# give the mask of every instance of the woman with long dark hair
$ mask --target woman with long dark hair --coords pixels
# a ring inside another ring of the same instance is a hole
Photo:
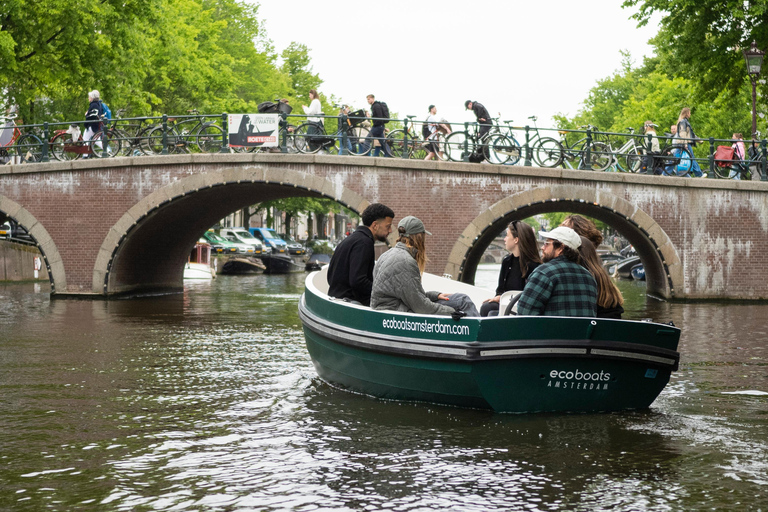
[[[511,253],[503,259],[496,291],[496,296],[485,301],[481,307],[480,316],[498,316],[500,298],[504,292],[512,290],[523,290],[529,275],[542,263],[534,231],[529,225],[524,222],[515,220],[508,224],[505,239],[505,249]]]
[[[620,291],[611,279],[604,267],[592,242],[584,236],[581,236],[581,244],[579,251],[582,258],[582,264],[593,276],[597,284],[597,301],[596,316],[599,318],[607,318],[620,319],[624,311],[623,306],[624,300]]]

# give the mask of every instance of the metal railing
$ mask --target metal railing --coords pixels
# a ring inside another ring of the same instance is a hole
[[[228,114],[202,114],[192,111],[186,115],[116,118],[103,121],[91,140],[83,140],[87,124],[95,121],[49,122],[26,125],[0,126],[0,130],[17,129],[23,134],[12,145],[0,148],[0,163],[48,162],[52,160],[71,160],[84,157],[131,157],[195,152],[224,153],[259,150],[259,148],[230,147],[228,137]],[[482,125],[475,122],[439,123],[451,127],[451,133],[439,138],[439,157],[456,161],[471,161],[474,156],[496,164],[599,170],[610,172],[639,172],[631,163],[641,162],[652,153],[654,137],[662,149],[687,146],[685,142],[667,135],[646,135],[600,131],[591,126],[570,130],[537,127],[534,123],[519,126],[507,122]],[[273,152],[320,152],[341,155],[367,155],[384,145],[400,158],[424,158],[431,141],[423,139],[421,127],[425,122],[410,116],[400,119],[388,119],[383,139],[371,137],[372,123],[380,119],[355,117],[342,113],[338,115],[305,115],[280,113],[279,141]],[[768,181],[768,142],[765,138],[742,141],[748,150],[745,160],[715,158],[717,146],[734,144],[735,140],[710,137],[697,140],[706,144],[694,148],[692,158],[709,178],[735,177],[755,171],[762,181]],[[485,126],[489,134],[481,139],[476,134]],[[315,126],[312,132],[301,131],[308,124]],[[321,123],[309,123],[308,117],[322,119]],[[741,168],[737,175],[722,169]],[[619,138],[635,143],[616,144]]]

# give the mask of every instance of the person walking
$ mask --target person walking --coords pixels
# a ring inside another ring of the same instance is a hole
[[[385,133],[385,126],[389,118],[389,113],[388,108],[385,103],[376,100],[374,94],[369,94],[366,99],[371,107],[371,113],[373,120],[373,125],[370,131],[370,135],[372,139],[372,147],[371,156],[379,156],[380,150],[383,151],[385,157],[393,157],[386,142]]]
[[[644,136],[642,140],[643,152],[644,154],[642,162],[641,174],[661,174],[661,171],[657,172],[656,171],[654,163],[657,156],[660,152],[660,147],[656,130],[658,126],[651,121],[646,121],[644,124]],[[650,135],[650,151],[647,143]]]
[[[85,143],[91,140],[97,132],[101,131],[103,110],[102,103],[100,99],[100,94],[98,90],[93,90],[88,93],[89,106],[85,114],[85,131],[82,138]],[[101,141],[97,141],[96,144],[101,149],[102,145]],[[85,154],[82,158],[88,158],[90,154]]]
[[[689,107],[686,107],[681,110],[677,125],[677,135],[683,144],[686,144],[689,151],[693,156],[693,146],[697,145],[698,140],[694,132],[689,120],[691,116],[691,111]],[[703,173],[696,159],[692,157],[691,162],[691,170],[696,177],[706,177],[706,173]]]

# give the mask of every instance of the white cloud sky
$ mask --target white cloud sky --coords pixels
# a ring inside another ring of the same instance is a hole
[[[556,113],[575,114],[597,80],[612,75],[621,65],[620,49],[630,51],[636,64],[654,51],[647,41],[656,34],[658,26],[637,27],[637,23],[629,18],[635,11],[621,8],[621,0],[474,0],[406,1],[372,2],[356,0],[260,0],[259,14],[278,53],[295,40],[310,48],[313,69],[324,81],[319,92],[328,95],[332,94],[357,108],[367,107],[365,96],[371,92],[388,104],[391,112],[426,118],[428,104],[436,104],[439,114],[454,123],[475,119],[463,109],[464,100],[471,99],[483,103],[494,117],[498,113],[522,126],[530,115],[538,115],[540,128],[552,126],[551,116]]]

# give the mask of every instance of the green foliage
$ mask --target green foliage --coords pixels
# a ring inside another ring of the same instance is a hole
[[[291,75],[278,68],[277,56],[258,18],[258,6],[243,0],[83,0],[75,4],[61,0],[0,0],[0,86],[0,102],[19,105],[21,117],[27,122],[82,119],[87,105],[87,91],[97,89],[113,109],[128,107],[132,116],[166,113],[178,114],[194,108],[204,113],[255,112],[259,102],[275,98],[296,96]],[[311,71],[308,58],[292,65],[291,72],[298,75]]]

